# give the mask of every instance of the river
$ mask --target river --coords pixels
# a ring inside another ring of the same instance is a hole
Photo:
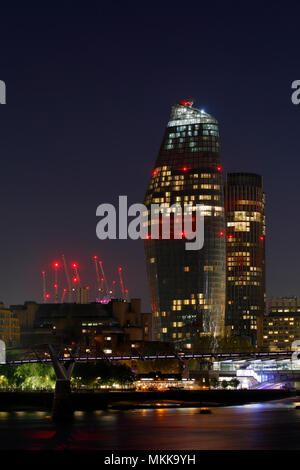
[[[149,450],[168,449],[196,450],[231,449],[300,449],[300,410],[295,410],[292,403],[296,398],[266,403],[227,407],[212,408],[212,414],[199,414],[199,408],[146,409],[119,411],[115,410],[87,412],[76,412],[72,423],[67,425],[53,424],[48,412],[0,412],[0,449],[53,449],[130,450],[145,449]]]

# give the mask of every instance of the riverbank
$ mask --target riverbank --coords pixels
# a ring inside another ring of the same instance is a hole
[[[169,406],[193,407],[204,406],[229,406],[260,402],[264,402],[283,399],[297,395],[297,392],[290,392],[282,390],[198,390],[190,391],[186,390],[181,391],[147,392],[127,391],[109,392],[105,391],[89,392],[72,392],[71,396],[72,408],[77,411],[86,411],[103,410],[109,408],[122,409],[150,407],[157,407],[158,404],[163,402]],[[51,410],[54,396],[53,392],[32,392],[17,391],[13,392],[0,392],[0,411],[22,411]]]

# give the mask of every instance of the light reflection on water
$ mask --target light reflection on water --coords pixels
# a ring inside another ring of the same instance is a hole
[[[48,412],[0,412],[0,449],[98,449],[113,450],[150,449],[300,449],[300,410],[294,409],[292,402],[298,399],[274,402],[215,408],[211,408],[213,414],[205,415],[199,413],[199,408],[168,408],[125,410],[121,411],[115,410],[87,412],[79,411],[75,412],[73,422],[68,424],[53,424]]]

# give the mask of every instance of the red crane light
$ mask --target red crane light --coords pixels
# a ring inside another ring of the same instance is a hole
[[[193,101],[189,100],[183,100],[178,103],[184,106],[191,106],[193,105]]]

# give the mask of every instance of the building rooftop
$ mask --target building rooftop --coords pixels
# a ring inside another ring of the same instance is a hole
[[[172,109],[170,119],[168,123],[168,127],[172,127],[180,125],[198,124],[206,123],[217,124],[217,120],[212,116],[207,113],[203,110],[193,107],[193,101],[189,100],[185,100],[187,101],[182,101],[172,106]]]

